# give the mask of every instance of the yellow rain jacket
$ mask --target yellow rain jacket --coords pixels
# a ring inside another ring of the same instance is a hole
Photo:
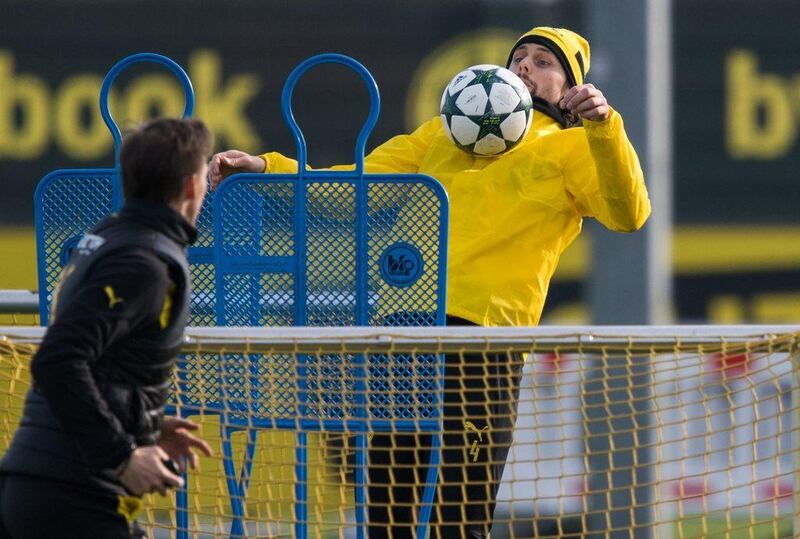
[[[447,313],[487,326],[533,326],[539,322],[550,280],[564,251],[580,232],[584,216],[594,217],[611,230],[626,232],[634,231],[643,225],[651,211],[649,200],[638,158],[625,133],[621,116],[612,110],[610,117],[602,122],[584,121],[583,127],[563,129],[546,114],[535,113],[532,128],[522,143],[500,157],[481,157],[461,151],[448,139],[438,116],[426,122],[411,134],[394,137],[377,148],[365,158],[365,172],[370,173],[422,173],[436,178],[446,188],[450,203],[450,218],[447,291]],[[297,162],[278,153],[263,154],[267,173],[297,173]],[[353,168],[349,165],[332,167],[339,170]]]

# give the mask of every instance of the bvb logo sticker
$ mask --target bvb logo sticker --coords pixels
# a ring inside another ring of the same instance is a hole
[[[423,269],[423,259],[418,249],[410,244],[404,243],[397,243],[388,247],[381,256],[380,261],[380,270],[382,278],[388,283],[395,286],[402,287],[410,286],[421,276]]]

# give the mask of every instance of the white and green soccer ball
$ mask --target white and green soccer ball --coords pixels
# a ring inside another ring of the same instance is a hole
[[[500,155],[517,145],[525,136],[530,128],[533,114],[531,95],[521,79],[509,70],[495,65],[484,64],[470,67],[457,74],[446,87],[441,100],[440,115],[446,134],[456,146],[467,152],[483,156]]]

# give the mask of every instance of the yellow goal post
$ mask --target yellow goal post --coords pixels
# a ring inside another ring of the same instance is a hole
[[[798,459],[800,444],[800,326],[595,326],[519,328],[450,327],[446,328],[188,328],[173,386],[175,404],[189,393],[192,408],[179,411],[196,419],[215,448],[215,457],[202,459],[200,470],[189,474],[187,532],[227,538],[235,517],[227,484],[231,468],[241,473],[251,434],[245,430],[233,436],[235,466],[225,468],[220,443],[226,419],[246,420],[256,404],[278,416],[293,412],[294,395],[285,388],[302,386],[312,394],[326,382],[340,393],[317,394],[317,409],[357,414],[349,399],[356,390],[368,392],[366,402],[408,407],[420,390],[414,381],[416,360],[434,355],[454,364],[468,357],[479,359],[460,371],[444,387],[462,387],[462,401],[476,396],[467,379],[493,388],[492,377],[513,377],[514,427],[491,521],[492,537],[792,538],[798,526]],[[291,537],[294,521],[296,439],[291,428],[259,429],[253,436],[251,463],[242,495],[245,537]],[[308,435],[308,532],[311,537],[354,537],[354,433],[322,429]],[[0,450],[4,450],[15,430],[30,382],[27,366],[45,330],[37,327],[0,326]],[[431,441],[416,437],[416,447],[395,441],[409,433],[382,434],[389,460],[381,463],[390,473],[366,477],[389,477],[387,484],[367,484],[376,492],[385,489],[389,498],[366,498],[372,515],[384,503],[388,520],[370,525],[399,526],[396,508],[406,505],[414,518],[419,517],[420,493],[412,487],[410,498],[400,497],[396,470],[409,465],[397,455],[411,456],[411,471],[421,467],[419,455]],[[151,496],[138,520],[157,538],[176,534],[175,499]],[[444,432],[461,441],[467,468],[503,464],[491,459],[471,460],[475,451],[492,451],[489,432],[469,428],[463,416],[463,432]],[[352,360],[359,356],[369,358],[364,380],[353,380]],[[381,396],[370,381],[373,376],[390,377]],[[520,364],[518,375],[492,368],[502,362]],[[435,512],[463,502],[445,495]],[[474,486],[465,472],[461,492]],[[296,366],[311,361],[315,368],[298,371]]]

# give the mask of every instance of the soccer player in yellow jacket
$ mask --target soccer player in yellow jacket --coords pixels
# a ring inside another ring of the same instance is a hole
[[[367,173],[422,173],[436,178],[446,189],[450,202],[450,224],[447,296],[448,325],[533,326],[539,322],[549,284],[562,253],[580,233],[583,217],[593,217],[613,231],[632,232],[644,225],[651,208],[638,157],[626,134],[620,114],[609,106],[602,92],[584,80],[590,65],[590,44],[574,31],[538,26],[520,37],[511,50],[506,66],[521,78],[531,93],[535,111],[531,131],[519,145],[501,156],[476,156],[460,150],[448,139],[438,116],[409,134],[397,136],[380,145],[364,159]],[[485,537],[489,533],[496,495],[511,440],[521,369],[519,358],[478,354],[446,357],[445,447],[437,507],[434,511],[432,537]],[[427,457],[416,450],[413,435],[374,436],[370,456],[370,536],[408,537],[412,533],[414,490],[413,470],[414,462],[427,462]],[[234,172],[296,173],[297,162],[275,152],[252,156],[232,149],[214,156],[209,166],[212,185]],[[379,485],[393,485],[391,494]]]

